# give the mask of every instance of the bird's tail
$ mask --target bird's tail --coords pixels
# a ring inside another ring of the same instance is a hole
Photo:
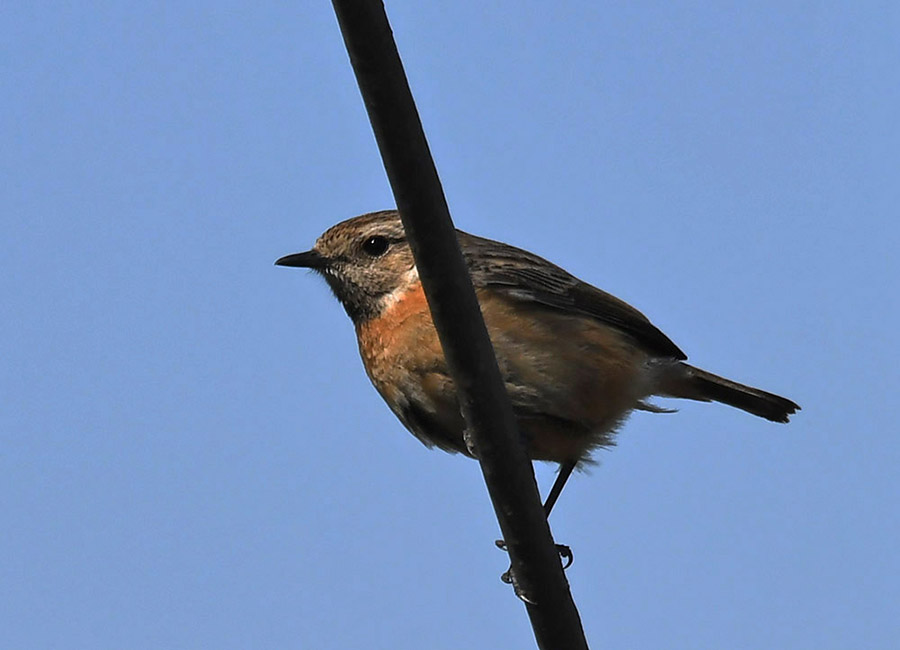
[[[684,363],[678,363],[678,371],[669,376],[662,387],[661,394],[668,396],[703,401],[715,401],[735,407],[757,416],[776,422],[788,422],[789,416],[801,408],[789,399],[755,388],[732,381]]]

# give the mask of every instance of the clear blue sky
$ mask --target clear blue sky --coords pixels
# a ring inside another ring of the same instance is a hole
[[[0,296],[0,648],[528,648],[533,640],[522,606],[498,578],[507,560],[493,545],[498,530],[476,462],[425,449],[396,422],[363,375],[350,323],[320,279],[271,265],[278,256],[308,248],[326,226],[393,203],[329,2],[46,3],[8,2],[2,11]],[[676,415],[636,414],[590,476],[575,476],[552,519],[556,537],[576,550],[568,576],[593,648],[888,648],[900,638],[898,366],[900,14],[897,3],[506,2],[390,2],[389,13],[456,221],[461,228],[529,248],[640,307],[702,367],[787,395],[805,409],[789,426],[774,425],[720,405],[684,404]],[[541,465],[538,477],[546,490],[554,469]]]

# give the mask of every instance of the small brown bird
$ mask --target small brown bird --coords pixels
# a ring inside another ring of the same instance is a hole
[[[557,266],[525,250],[457,230],[458,241],[464,255],[528,455],[533,459],[560,462],[560,473],[544,507],[548,514],[573,468],[589,460],[592,450],[613,444],[614,433],[633,410],[670,412],[646,401],[653,395],[723,403],[775,422],[785,422],[800,407],[788,399],[711,374],[683,362],[687,356],[640,312],[621,300],[582,281]],[[310,251],[280,258],[277,265],[310,268],[322,274],[354,323],[365,369],[374,386],[406,428],[426,445],[472,456],[464,441],[464,425],[451,379],[398,212],[384,210],[343,221],[325,232]]]

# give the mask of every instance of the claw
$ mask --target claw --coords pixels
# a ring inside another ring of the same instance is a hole
[[[559,555],[561,559],[565,559],[566,561],[563,565],[563,569],[566,570],[572,565],[574,558],[571,548],[569,546],[560,544],[556,544],[556,548]]]

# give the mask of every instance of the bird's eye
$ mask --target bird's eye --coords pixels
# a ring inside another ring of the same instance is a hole
[[[362,247],[363,251],[369,256],[376,257],[383,255],[387,250],[390,244],[390,242],[387,237],[377,235],[368,238],[363,242]]]

